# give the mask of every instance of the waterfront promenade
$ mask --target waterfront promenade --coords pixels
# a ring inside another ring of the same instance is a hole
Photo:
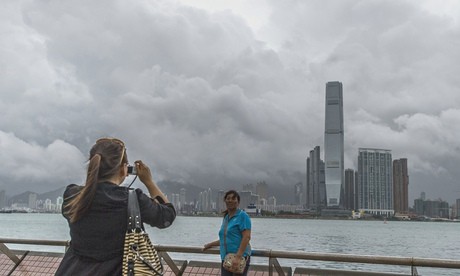
[[[263,258],[269,261],[264,265],[251,265],[249,276],[266,276],[281,275],[296,276],[319,275],[372,275],[377,276],[418,275],[417,268],[424,267],[446,269],[452,273],[446,274],[440,273],[435,275],[457,275],[460,270],[460,260],[451,260],[405,257],[377,256],[364,256],[349,254],[316,253],[263,250],[253,249],[253,258]],[[0,238],[0,275],[22,276],[29,275],[40,276],[53,275],[60,263],[63,253],[40,252],[17,250],[10,250],[7,244],[27,244],[61,246],[67,247],[70,243],[65,241],[10,239]],[[218,249],[214,248],[203,252],[201,247],[155,245],[162,258],[165,269],[165,276],[170,275],[220,275],[220,264],[216,262],[204,261],[194,261],[192,257],[198,254],[219,254]],[[358,263],[374,264],[388,266],[389,271],[391,266],[405,266],[407,273],[398,273],[365,269],[357,270],[335,269],[319,269],[312,267],[282,267],[277,259],[281,258],[303,260],[312,260],[321,262]],[[170,253],[185,253],[190,260],[174,260],[170,257]]]

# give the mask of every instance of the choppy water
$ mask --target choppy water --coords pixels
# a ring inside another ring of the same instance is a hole
[[[262,249],[369,255],[415,257],[449,259],[460,260],[460,223],[432,222],[405,222],[389,221],[386,225],[381,221],[327,220],[282,219],[252,218],[253,227],[251,244],[253,248]],[[0,237],[7,238],[65,240],[69,239],[67,223],[60,214],[0,214]],[[171,228],[161,230],[146,227],[154,244],[189,246],[200,246],[218,238],[217,233],[221,223],[221,218],[215,217],[177,217]],[[327,262],[286,260],[279,260],[282,265],[324,268],[351,269],[359,269],[364,267],[372,270],[410,273],[410,267],[393,267],[361,264],[331,263]],[[417,268],[420,275],[460,275],[460,270],[444,270],[425,268]],[[41,250],[63,252],[63,247],[39,247],[20,245],[10,245],[11,248]],[[193,259],[218,261],[217,255],[195,255]],[[253,258],[252,262],[266,264],[268,260],[261,258]],[[171,257],[184,258],[179,253]]]

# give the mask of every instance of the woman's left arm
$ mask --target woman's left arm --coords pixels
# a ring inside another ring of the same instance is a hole
[[[250,229],[246,229],[241,232],[242,234],[242,239],[238,250],[236,254],[238,257],[242,257],[250,241],[251,237],[251,231]]]

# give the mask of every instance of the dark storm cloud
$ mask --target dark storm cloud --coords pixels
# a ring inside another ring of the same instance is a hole
[[[316,145],[323,145],[325,82],[338,80],[344,83],[346,159],[346,167],[355,167],[358,147],[391,148],[394,158],[408,157],[410,166],[412,199],[423,190],[434,198],[441,197],[450,201],[459,196],[452,193],[459,174],[452,164],[458,164],[460,103],[459,80],[455,75],[459,70],[460,29],[453,16],[446,16],[431,12],[414,1],[260,1],[261,11],[270,11],[257,29],[251,26],[253,20],[230,6],[211,11],[172,1],[44,1],[1,2],[0,77],[0,146],[3,158],[11,161],[0,172],[2,186],[19,191],[60,187],[70,182],[81,182],[87,152],[96,138],[103,136],[116,136],[126,141],[130,160],[143,159],[151,165],[156,179],[173,179],[205,186],[236,185],[265,180],[269,184],[290,186],[303,180],[306,154]],[[21,165],[20,173],[10,168]]]

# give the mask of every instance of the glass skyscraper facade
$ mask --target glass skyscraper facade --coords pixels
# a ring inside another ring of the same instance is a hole
[[[407,214],[409,210],[408,197],[408,192],[409,178],[408,173],[407,158],[401,158],[401,159],[393,161],[393,200],[395,213],[403,214]]]
[[[383,149],[359,148],[358,165],[358,208],[372,214],[383,215],[394,215],[393,202],[393,189],[392,158],[391,151]]]
[[[317,210],[322,208],[326,206],[326,195],[325,182],[324,163],[320,157],[320,147],[316,146],[312,151],[311,149],[309,156],[306,161],[306,205],[307,209],[312,209]]]
[[[327,207],[340,207],[343,194],[344,176],[344,136],[343,113],[343,88],[341,82],[328,82],[326,85],[325,120],[324,152],[326,193],[327,201]]]

